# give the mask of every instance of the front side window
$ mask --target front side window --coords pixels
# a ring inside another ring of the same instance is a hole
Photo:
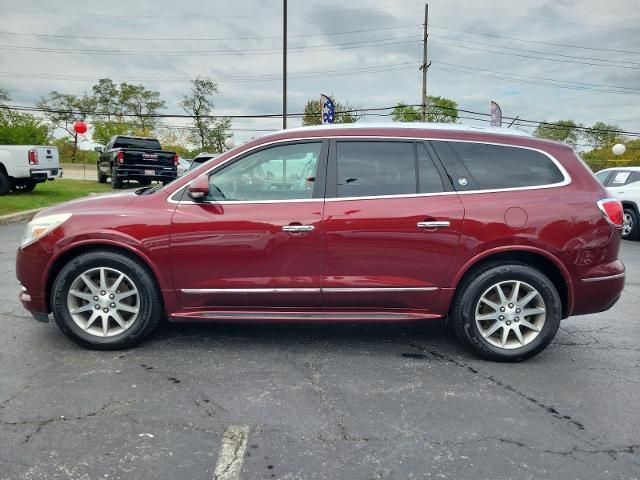
[[[459,179],[453,181],[457,188],[465,190],[474,189],[502,189],[552,185],[563,181],[564,177],[557,165],[546,155],[537,151],[525,148],[479,143],[450,141],[448,145],[463,166],[464,171],[459,173]]]
[[[270,147],[248,155],[214,173],[209,177],[210,191],[208,200],[217,201],[254,201],[307,199],[312,198],[318,162],[322,148],[322,142],[311,142]]]
[[[349,141],[348,141],[336,143],[337,197],[379,196],[384,195],[411,194],[417,193],[416,161],[414,146],[412,142]]]

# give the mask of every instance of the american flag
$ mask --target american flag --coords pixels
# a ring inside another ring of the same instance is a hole
[[[334,103],[331,98],[321,93],[320,106],[321,104],[321,115],[323,124],[333,124],[335,115],[335,107]]]

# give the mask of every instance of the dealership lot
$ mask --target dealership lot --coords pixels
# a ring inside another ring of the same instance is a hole
[[[623,242],[621,256],[628,269],[626,291],[617,305],[608,312],[565,320],[553,344],[539,356],[519,365],[484,362],[462,347],[439,321],[417,325],[165,325],[137,349],[117,352],[85,351],[66,339],[54,324],[37,324],[19,304],[14,269],[15,251],[25,224],[11,224],[0,228],[0,479],[88,478],[260,479],[264,478],[373,479],[444,478],[638,478],[640,474],[640,345],[640,242]]]

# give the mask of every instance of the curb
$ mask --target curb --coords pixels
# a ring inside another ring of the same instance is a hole
[[[41,209],[32,209],[34,210],[29,210],[8,215],[0,216],[0,225],[4,225],[17,222],[24,221],[28,221],[32,219]]]

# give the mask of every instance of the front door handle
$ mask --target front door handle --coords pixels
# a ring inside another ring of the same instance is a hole
[[[282,227],[282,232],[295,233],[310,232],[314,230],[314,226],[312,225],[287,225]]]
[[[450,222],[448,221],[425,221],[423,222],[418,222],[417,225],[418,228],[429,228],[427,229],[436,228],[445,228],[450,226]]]

